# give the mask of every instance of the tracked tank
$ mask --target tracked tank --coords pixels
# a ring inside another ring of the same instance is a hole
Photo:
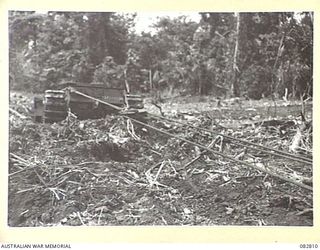
[[[142,95],[127,93],[125,89],[119,88],[110,88],[100,84],[87,84],[66,83],[59,85],[64,87],[56,90],[46,90],[42,98],[38,97],[34,97],[33,117],[36,122],[58,122],[64,120],[70,111],[74,115],[79,119],[97,119],[113,113],[119,112],[120,109],[125,109],[131,113],[137,112],[144,107]],[[118,107],[119,109],[113,108]]]

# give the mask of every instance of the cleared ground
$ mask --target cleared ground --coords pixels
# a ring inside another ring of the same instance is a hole
[[[276,225],[297,226],[313,226],[312,198],[313,192],[250,168],[236,164],[226,159],[202,152],[199,148],[132,123],[133,127],[124,117],[113,115],[104,119],[80,121],[72,118],[55,124],[34,123],[29,117],[28,110],[31,104],[31,98],[19,93],[11,93],[10,107],[26,118],[10,112],[10,159],[9,163],[8,218],[8,226],[105,225],[252,225],[271,226]],[[288,152],[301,121],[300,113],[301,107],[299,102],[272,101],[268,100],[254,101],[233,99],[220,102],[211,97],[185,97],[168,100],[160,105],[166,116],[198,126]],[[291,174],[312,178],[312,167],[287,159],[281,159],[259,152],[252,152],[209,134],[204,134],[167,121],[151,119],[147,117],[144,121],[181,137],[208,145],[214,140],[213,149],[248,161],[252,160],[284,170]],[[312,127],[302,131],[304,137],[297,153],[307,157],[312,155]],[[312,102],[305,105],[307,122],[312,120]],[[149,113],[160,114],[159,109],[147,101],[146,108]]]

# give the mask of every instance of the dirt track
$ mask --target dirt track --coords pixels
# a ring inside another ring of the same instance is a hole
[[[127,121],[123,117],[111,116],[105,119],[80,121],[76,120],[65,121],[55,124],[41,124],[10,115],[10,148],[9,177],[8,222],[9,226],[104,225],[253,225],[270,226],[274,225],[305,226],[313,226],[312,199],[312,192],[293,185],[255,170],[240,166],[229,161],[209,154],[204,154],[192,164],[185,167],[192,159],[199,156],[199,149],[175,139],[166,137],[153,131],[134,125],[134,133],[128,129]],[[203,127],[287,151],[298,125],[300,106],[291,104],[285,107],[281,101],[277,107],[272,106],[272,102],[258,102],[241,101],[241,104],[233,101],[223,103],[221,107],[217,107],[216,101],[204,100],[192,100],[185,99],[162,104],[163,110],[168,116]],[[180,136],[208,144],[215,138],[201,136],[180,126],[149,119],[147,123],[167,129]],[[288,168],[307,177],[312,177],[312,168],[283,159],[279,167]],[[30,103],[29,98],[11,97],[11,107],[27,116],[26,106]],[[287,126],[258,124],[263,120],[271,119],[298,122]],[[231,146],[227,143],[223,151],[237,157],[243,152],[242,148]],[[266,164],[277,162],[273,157],[261,154],[251,156]],[[157,108],[146,104],[148,111],[158,113]],[[311,120],[312,106],[308,105],[307,119]]]

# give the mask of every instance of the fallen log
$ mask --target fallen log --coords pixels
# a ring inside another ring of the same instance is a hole
[[[22,119],[27,119],[27,117],[21,114],[15,110],[11,108],[9,108],[9,112],[10,112]]]

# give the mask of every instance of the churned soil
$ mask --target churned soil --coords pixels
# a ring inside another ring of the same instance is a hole
[[[103,119],[91,120],[78,120],[72,117],[58,123],[50,124],[35,123],[30,118],[29,110],[30,98],[17,93],[10,97],[10,107],[22,115],[22,117],[10,112],[9,148],[8,225],[13,227],[102,225],[194,225],[313,226],[313,195],[311,191],[250,168],[201,150],[196,146],[146,128],[118,115],[111,115]],[[301,107],[298,102],[270,101],[228,100],[220,102],[214,99],[174,99],[160,104],[166,116],[201,127],[284,151],[288,151],[301,120],[299,114]],[[214,140],[213,149],[239,159],[258,161],[262,164],[275,166],[286,173],[312,178],[312,167],[287,159],[278,158],[263,152],[250,152],[215,135],[206,134],[183,126],[147,116],[143,121],[183,138],[208,145]],[[306,156],[312,156],[312,127],[303,132],[304,139],[301,150],[294,153]],[[146,107],[149,113],[160,114],[158,108],[147,102]],[[312,120],[312,103],[306,106],[306,120]]]

